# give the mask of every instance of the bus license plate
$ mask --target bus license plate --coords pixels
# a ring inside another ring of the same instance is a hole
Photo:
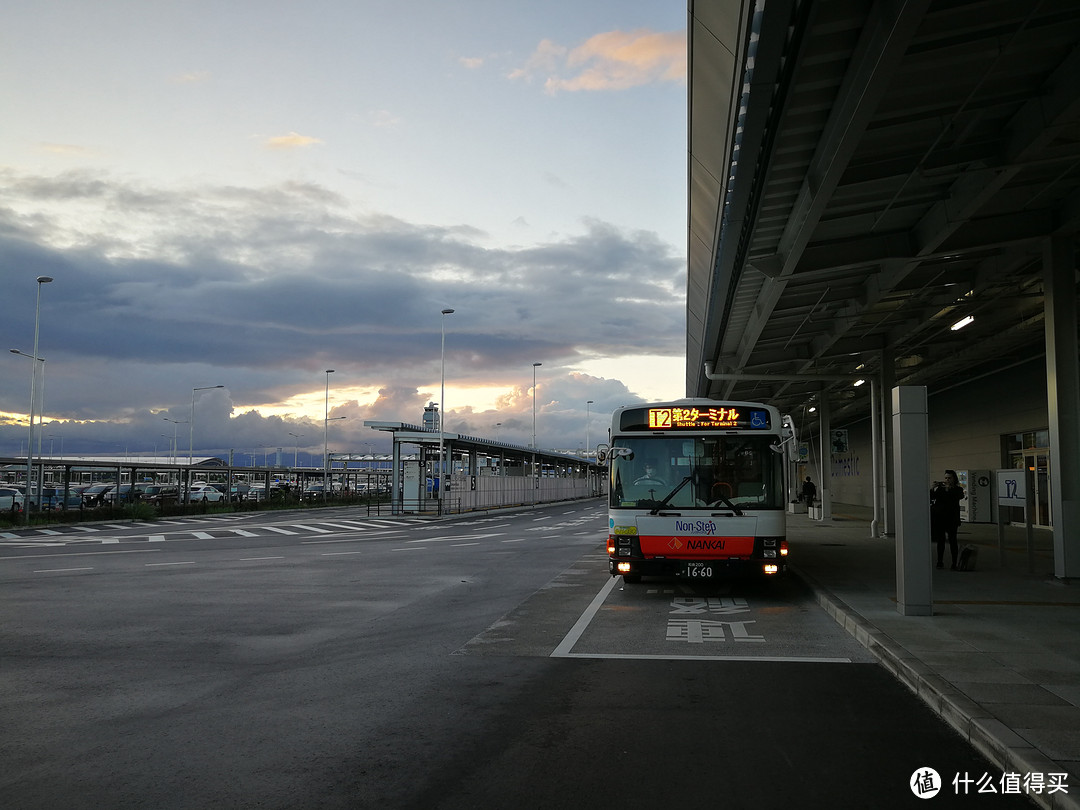
[[[681,576],[688,578],[697,579],[713,578],[716,574],[716,569],[714,563],[703,561],[685,561],[682,567]]]

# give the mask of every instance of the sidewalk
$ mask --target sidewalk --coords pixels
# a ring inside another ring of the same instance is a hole
[[[1065,583],[1053,577],[1053,554],[1050,532],[1035,530],[1034,572],[1030,574],[1026,530],[1007,526],[1005,564],[998,565],[998,528],[992,524],[963,524],[958,542],[979,547],[977,567],[973,572],[950,571],[947,548],[944,570],[933,570],[933,617],[906,617],[897,612],[894,539],[870,537],[870,509],[834,504],[832,520],[812,521],[805,515],[787,515],[793,571],[814,590],[821,605],[889,669],[1004,773],[1043,774],[1048,785],[1052,774],[1063,774],[1069,792],[1029,794],[1041,807],[1080,810],[1080,582]]]

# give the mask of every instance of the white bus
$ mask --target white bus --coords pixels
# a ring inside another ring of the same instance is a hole
[[[751,574],[782,575],[787,565],[785,463],[783,444],[790,434],[776,408],[760,403],[686,399],[677,401],[625,407],[614,411],[609,444],[598,447],[598,459],[609,463],[609,572],[629,583],[639,582],[642,576],[678,577],[695,580]]]

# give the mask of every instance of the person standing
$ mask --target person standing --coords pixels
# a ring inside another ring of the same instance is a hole
[[[945,470],[944,482],[935,482],[930,491],[930,508],[931,538],[937,545],[937,569],[943,568],[945,542],[948,541],[951,554],[952,570],[957,570],[958,556],[957,532],[960,524],[960,501],[965,498],[965,491],[959,486],[956,472],[952,470]]]
[[[801,499],[809,506],[813,506],[817,493],[816,485],[812,482],[811,478],[807,475],[801,489]]]

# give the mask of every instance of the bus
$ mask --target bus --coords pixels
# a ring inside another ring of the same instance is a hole
[[[614,411],[608,444],[598,447],[598,459],[609,466],[609,534],[607,548],[611,576],[622,576],[626,583],[639,583],[642,576],[676,577],[694,581],[746,575],[776,576],[785,573],[788,559],[786,533],[785,441],[792,440],[792,430],[775,407],[753,402],[728,402],[699,398],[624,407]]]

